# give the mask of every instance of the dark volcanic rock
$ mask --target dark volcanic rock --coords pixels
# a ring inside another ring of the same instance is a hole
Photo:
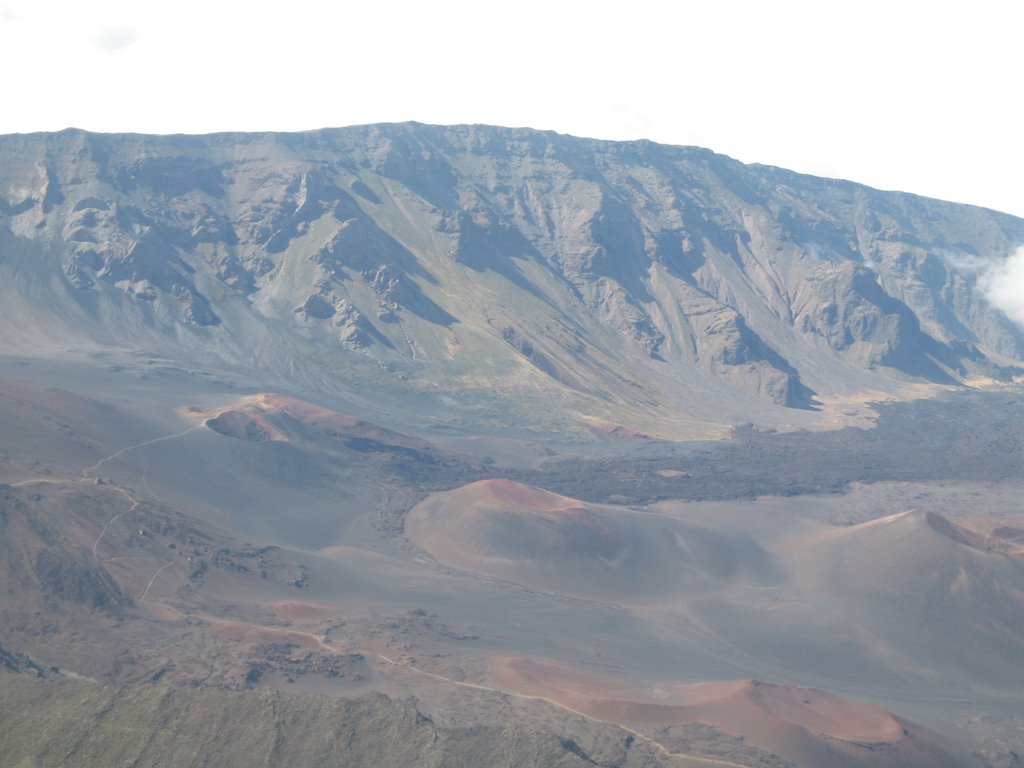
[[[101,565],[89,562],[47,549],[38,551],[34,565],[34,572],[46,592],[60,599],[100,610],[112,616],[120,616],[130,600]]]

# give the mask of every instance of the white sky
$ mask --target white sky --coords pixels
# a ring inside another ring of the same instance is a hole
[[[409,119],[430,123],[472,122],[531,127],[607,139],[646,138],[665,143],[701,145],[739,159],[987,206],[1024,216],[1024,153],[1021,147],[1021,26],[1024,4],[986,0],[968,2],[740,0],[593,2],[522,0],[500,3],[435,0],[431,2],[263,2],[120,0],[0,0],[1,133],[57,130],[70,126],[105,132],[199,133],[227,130],[295,130]]]

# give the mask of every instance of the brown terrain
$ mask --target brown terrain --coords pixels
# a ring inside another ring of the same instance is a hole
[[[1022,511],[1024,332],[987,298],[988,270],[1024,242],[1024,222],[1002,214],[739,163],[702,149],[584,140],[525,130],[405,124],[294,134],[163,137],[54,134],[0,138],[0,561],[0,765],[206,765],[342,765],[837,768],[1016,768],[1024,751],[1024,515]]]
[[[1023,617],[1024,569],[1015,548],[1016,517],[989,514],[953,520],[918,509],[837,527],[842,503],[808,498],[772,512],[776,500],[637,506],[584,501],[506,478],[492,477],[430,494],[404,515],[404,534],[392,532],[387,511],[313,547],[253,546],[175,508],[194,496],[168,473],[185,454],[186,486],[203,478],[203,456],[229,466],[228,445],[244,445],[247,457],[281,444],[324,472],[342,457],[360,475],[377,478],[385,504],[398,467],[425,465],[435,482],[488,469],[414,438],[291,396],[259,394],[208,405],[170,407],[163,435],[141,434],[136,445],[109,445],[88,416],[102,406],[90,397],[8,383],[4,398],[48,461],[21,460],[4,489],[4,632],[0,647],[29,653],[8,664],[121,684],[212,685],[235,691],[268,685],[342,696],[420,691],[422,712],[441,718],[455,695],[520,697],[518,706],[553,706],[557,716],[593,722],[592,747],[604,742],[601,729],[616,728],[641,752],[671,764],[769,765],[774,758],[798,765],[970,765],[976,759],[897,713],[901,696],[890,680],[954,690],[967,679],[1010,695],[1015,649],[1005,644]],[[258,422],[270,441],[214,428],[226,416]],[[797,654],[835,647],[821,666],[793,657],[792,626],[804,628]],[[842,692],[873,686],[889,706],[821,689],[828,681]],[[273,498],[252,513],[287,529]],[[132,423],[123,405],[109,407],[109,424]],[[688,472],[655,469],[650,476],[685,481]],[[611,644],[596,630],[613,625],[623,639]],[[936,727],[945,716],[924,708],[919,712]],[[107,635],[114,643],[83,645],[80,639]],[[772,670],[775,683],[744,675]],[[810,685],[789,683],[801,667]],[[914,654],[914,666],[894,663],[901,654]],[[849,664],[850,676],[836,675],[836,664]],[[773,521],[758,523],[760,504]],[[256,468],[236,470],[257,481]]]
[[[748,743],[799,763],[814,758],[829,766],[873,764],[877,752],[883,752],[889,764],[910,764],[930,753],[937,759],[944,759],[933,738],[919,729],[911,730],[879,705],[852,701],[820,690],[742,680],[679,684],[664,682],[652,691],[640,691],[596,675],[585,675],[557,664],[539,659],[505,657],[491,659],[489,678],[502,687],[526,695],[553,700],[566,707],[601,720],[626,725],[641,732],[653,733],[697,722],[741,737]]]

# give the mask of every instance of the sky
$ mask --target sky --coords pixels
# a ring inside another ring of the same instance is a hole
[[[0,0],[0,61],[4,81],[0,133],[47,131],[73,127],[102,132],[201,133],[220,131],[292,131],[378,122],[479,123],[530,127],[589,137],[703,146],[738,159],[987,207],[1024,216],[1020,32],[1024,6],[1005,1],[931,2],[863,0],[859,3],[723,0],[609,3],[568,0],[365,2],[142,0]]]

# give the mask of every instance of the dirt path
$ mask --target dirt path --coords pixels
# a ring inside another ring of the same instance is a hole
[[[143,592],[138,596],[137,600],[140,601],[144,600],[150,589],[153,585],[156,579],[161,572],[174,564],[173,561],[169,561],[161,566],[152,576]]]
[[[401,659],[394,659],[378,652],[355,647],[340,649],[326,643],[322,637],[314,633],[288,628],[290,634],[307,637],[315,641],[320,649],[331,654],[358,653],[378,660],[388,665],[401,668],[423,677],[446,684],[515,698],[528,701],[541,701],[589,721],[617,727],[639,740],[649,745],[663,756],[683,763],[686,768],[706,768],[714,766],[724,766],[728,768],[749,768],[749,766],[722,759],[672,751],[651,737],[626,725],[597,718],[546,697],[519,693],[481,684],[457,680],[443,675],[418,668]],[[195,616],[213,624],[236,623],[238,621],[203,615]],[[255,627],[264,628],[257,624],[251,624]],[[266,628],[276,630],[281,628]]]
[[[624,724],[599,719],[546,697],[524,694],[480,684],[458,680],[415,667],[406,661],[391,658],[381,653],[354,648],[343,651],[326,644],[321,636],[308,632],[287,630],[291,633],[312,639],[320,649],[329,653],[357,652],[376,659],[388,665],[402,668],[420,676],[446,684],[529,701],[540,701],[589,721],[617,727],[654,749],[663,756],[690,768],[711,768],[723,766],[727,768],[748,768],[741,764],[722,759],[672,751],[656,740]],[[81,471],[80,477],[86,479],[95,478],[95,473],[104,465],[133,450],[184,436],[199,428],[201,424],[192,426],[180,432],[159,437],[125,447],[103,458]],[[117,492],[121,493],[130,504],[129,508],[113,515],[102,528],[92,546],[92,554],[99,561],[98,547],[109,528],[120,518],[133,512],[142,502],[129,491],[119,486],[112,486]],[[161,572],[175,564],[169,561],[159,567],[150,578],[145,588],[136,599],[140,601],[145,599]],[[11,484],[16,487],[37,483],[68,483],[68,479],[38,477]],[[160,500],[150,489],[147,482],[148,462],[144,456],[143,483],[147,491],[155,500]],[[214,624],[224,623],[229,620],[214,617],[196,616]]]
[[[428,678],[453,685],[471,689],[500,694],[524,700],[545,702],[562,710],[591,721],[617,727],[654,748],[658,753],[673,760],[684,761],[684,765],[699,768],[710,766],[725,766],[729,768],[749,768],[747,766],[727,760],[687,753],[673,752],[659,742],[641,732],[621,723],[599,719],[546,697],[519,693],[485,685],[456,680],[439,674],[420,669],[406,662],[394,659],[376,652],[356,649],[359,653],[373,657],[390,665],[397,666]]]
[[[68,480],[63,478],[43,477],[34,477],[12,483],[9,483],[10,487],[22,487],[34,484],[58,484],[63,485],[69,482]]]
[[[149,463],[142,449],[147,446],[181,437],[197,429],[200,425],[194,425],[180,432],[155,438],[123,448],[101,459],[93,465],[81,471],[81,478],[95,477],[95,473],[106,463],[115,459],[130,451],[138,449],[142,455],[143,461],[142,483],[147,493],[159,502],[159,497],[153,492],[149,486],[147,478]],[[118,486],[111,486],[118,492],[123,495],[130,504],[129,508],[113,515],[103,527],[92,546],[92,552],[95,559],[99,561],[98,548],[104,536],[113,523],[122,517],[135,511],[142,501],[125,488]],[[156,570],[141,593],[136,599],[140,601],[144,600],[161,572],[175,563],[168,561]]]
[[[128,509],[114,515],[103,527],[97,537],[92,547],[92,552],[95,559],[99,560],[97,548],[100,542],[111,525],[119,518],[132,512],[139,506],[140,502],[128,491],[120,487],[115,486],[115,490],[121,493],[132,504]]]
[[[90,467],[83,469],[81,473],[83,477],[87,478],[100,468],[104,464],[115,459],[132,450],[143,448],[146,446],[181,437],[203,426],[199,424],[190,427],[178,433],[163,436],[139,443],[128,446],[119,450],[100,460]]]

